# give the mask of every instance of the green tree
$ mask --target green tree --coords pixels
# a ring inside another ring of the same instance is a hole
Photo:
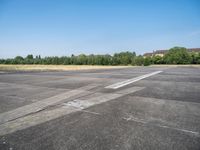
[[[30,55],[27,55],[26,59],[33,59],[33,55],[32,54],[28,54]]]
[[[31,54],[27,55],[27,56],[24,61],[25,64],[33,64],[34,62],[34,58],[32,54]]]
[[[81,55],[77,56],[77,64],[80,65],[86,65],[87,63],[87,56],[84,54],[79,54]]]
[[[23,64],[24,62],[24,58],[20,56],[16,56],[13,61],[14,64]]]
[[[173,47],[175,48],[171,48],[168,53],[164,56],[164,61],[168,64],[189,64],[191,62],[191,58],[188,52],[187,53],[187,49],[183,47]]]
[[[88,56],[88,65],[94,65],[95,63],[94,58],[95,60],[95,56],[92,54]]]
[[[144,58],[140,55],[136,57],[135,60],[135,64],[139,66],[144,65]]]
[[[132,63],[132,59],[136,56],[135,52],[132,53],[127,51],[126,52],[116,53],[114,55],[114,64],[116,65],[120,65],[118,64],[123,65],[128,65]]]
[[[153,64],[163,64],[163,57],[159,56],[153,56],[151,59]]]
[[[5,59],[0,59],[0,64],[5,64]]]
[[[144,66],[148,66],[151,65],[151,57],[148,57],[144,58]]]
[[[200,62],[200,53],[191,52],[193,53],[190,54],[191,58],[191,63],[194,64],[199,64]]]

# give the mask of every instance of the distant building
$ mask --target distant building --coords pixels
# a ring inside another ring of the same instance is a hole
[[[153,53],[146,53],[142,55],[145,57],[159,56],[163,57],[168,51],[169,50],[167,50],[157,50],[155,51],[151,52]],[[200,48],[190,48],[186,50],[190,53],[192,52],[196,53],[200,53]]]
[[[200,48],[191,48],[186,50],[188,50],[188,52],[200,53]]]
[[[153,53],[146,53],[142,55],[145,57],[149,57],[153,56]]]
[[[153,56],[159,56],[163,57],[168,51],[169,50],[157,50],[153,52]]]

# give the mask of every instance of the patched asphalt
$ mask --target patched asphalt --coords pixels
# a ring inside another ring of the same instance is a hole
[[[200,150],[200,67],[181,66],[177,67],[169,67],[161,66],[159,67],[136,67],[120,69],[87,70],[77,71],[43,72],[4,72],[0,74],[0,149],[3,150],[102,150],[138,150],[142,149],[151,150]],[[160,73],[130,84],[117,89],[108,89],[104,87],[143,75],[151,73],[156,71],[164,71]]]

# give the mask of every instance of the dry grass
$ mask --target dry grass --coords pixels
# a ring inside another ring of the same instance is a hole
[[[77,70],[94,69],[110,69],[131,67],[133,66],[100,66],[84,65],[8,65],[0,64],[0,70],[3,71],[46,71],[50,70],[55,71],[60,71],[73,70]]]
[[[8,65],[0,64],[0,71],[49,71],[47,70],[54,71],[59,71],[76,70],[94,69],[114,69],[121,68],[134,67],[132,66],[101,66],[95,65],[97,66],[87,65]],[[200,65],[152,65],[149,67],[175,67],[179,66],[192,67],[200,67]]]

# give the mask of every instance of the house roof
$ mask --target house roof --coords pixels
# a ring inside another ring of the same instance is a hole
[[[152,53],[154,54],[165,54],[169,51],[167,50],[157,50]]]
[[[200,48],[191,48],[186,50],[188,50],[188,52],[200,52]]]
[[[153,53],[146,53],[142,56],[151,56],[155,54],[165,54],[169,51],[167,50],[155,50],[157,51],[153,51]],[[200,52],[200,48],[190,48],[186,50],[189,52]]]
[[[154,54],[152,53],[147,53],[143,54],[143,56],[152,56]]]

